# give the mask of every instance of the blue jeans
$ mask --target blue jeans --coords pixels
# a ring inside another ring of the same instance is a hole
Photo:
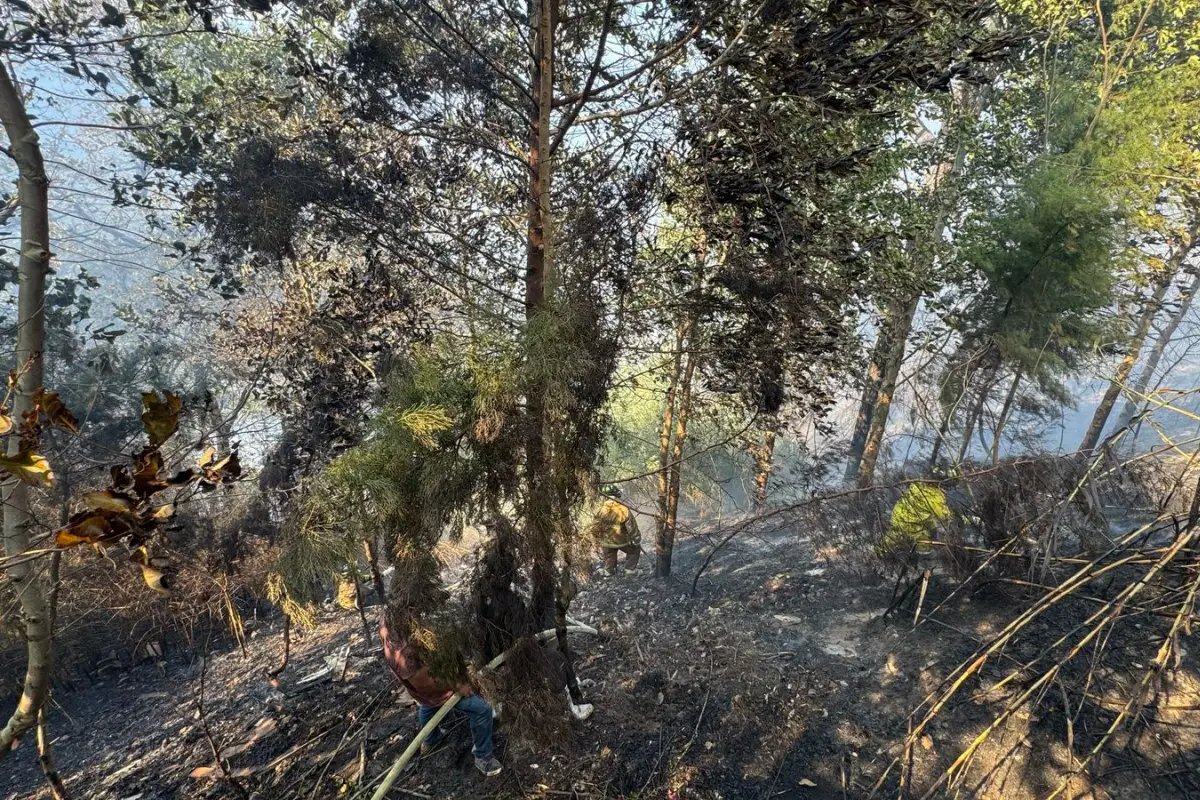
[[[466,716],[470,726],[473,744],[473,754],[476,759],[490,758],[493,754],[492,732],[493,724],[493,712],[491,706],[478,693],[459,699],[454,708],[454,712],[460,712]],[[438,710],[435,706],[422,705],[418,705],[418,720],[421,727],[425,726]],[[441,735],[439,731],[434,731],[427,741],[432,745],[440,741]]]

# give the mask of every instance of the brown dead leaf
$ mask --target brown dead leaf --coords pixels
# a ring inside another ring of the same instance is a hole
[[[170,566],[170,559],[164,557],[151,555],[149,548],[145,545],[141,545],[130,555],[130,561],[137,564],[154,567],[160,569],[165,569]]]
[[[4,414],[0,414],[0,436],[11,432],[14,426],[14,420],[9,416]]]
[[[110,472],[113,488],[119,490],[133,486],[133,481],[127,468],[124,465],[118,464],[110,467]]]
[[[68,521],[67,526],[57,532],[55,539],[58,547],[67,548],[82,544],[88,544],[112,542],[141,530],[139,519],[131,514],[102,509],[83,511],[72,516]]]
[[[83,502],[89,510],[105,510],[117,512],[129,512],[133,510],[135,505],[133,500],[110,489],[87,492],[83,494]]]
[[[136,457],[132,479],[134,492],[139,496],[144,498],[164,488],[170,484],[160,478],[163,467],[163,457],[156,447],[151,446],[146,448]]]
[[[165,481],[169,486],[180,486],[185,485],[193,481],[199,476],[195,469],[184,469]]]
[[[79,421],[64,404],[57,393],[38,389],[35,393],[33,399],[34,407],[38,409],[48,422],[53,426],[62,428],[74,433],[79,433]]]
[[[203,476],[203,481],[214,486],[227,483],[237,479],[241,474],[240,461],[236,449],[227,456],[213,463],[207,451],[199,463]]]
[[[201,468],[204,468],[210,465],[214,460],[216,453],[216,447],[209,446],[201,456],[198,463]]]
[[[157,392],[143,392],[143,413],[142,417],[144,429],[148,436],[151,447],[159,447],[169,439],[178,429],[180,415],[183,408],[183,401],[171,391],[164,391],[161,399]]]
[[[170,559],[152,556],[146,546],[142,545],[131,555],[130,560],[140,567],[145,584],[152,590],[160,594],[169,595],[173,584],[173,577],[168,571],[171,566]]]
[[[20,440],[20,450],[25,451],[36,451],[40,445],[42,429],[40,418],[40,411],[35,407],[23,413],[18,429]]]
[[[56,533],[55,542],[56,546],[60,548],[68,548],[83,544],[91,543],[93,540],[89,537],[69,528],[64,528]]]
[[[173,583],[169,577],[160,569],[149,565],[139,564],[142,574],[144,582],[150,589],[159,594],[166,595],[171,594],[171,590]]]
[[[4,469],[24,483],[45,488],[52,486],[54,480],[54,476],[49,463],[45,458],[31,451],[24,451],[13,457],[0,457],[0,469]]]

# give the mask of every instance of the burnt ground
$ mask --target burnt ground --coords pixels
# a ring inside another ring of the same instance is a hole
[[[487,780],[473,771],[467,727],[460,722],[443,745],[400,778],[390,797],[767,798],[863,798],[902,747],[910,711],[1020,610],[1016,598],[989,585],[945,600],[956,584],[935,577],[923,609],[937,611],[914,629],[911,615],[883,622],[893,584],[864,577],[839,558],[825,558],[801,538],[739,540],[717,556],[692,597],[689,582],[705,551],[700,541],[684,542],[676,553],[676,572],[687,581],[655,581],[645,561],[637,574],[592,580],[576,600],[571,615],[600,629],[600,637],[573,636],[579,672],[598,711],[552,748],[533,749],[496,731],[504,775]],[[240,786],[257,798],[356,798],[400,753],[416,731],[412,704],[389,678],[355,611],[323,612],[316,629],[293,642],[291,665],[274,690],[261,672],[279,661],[282,645],[280,622],[250,623],[244,650],[228,647],[208,660],[141,666],[106,684],[56,697],[52,722],[58,764],[74,797],[107,800],[239,797],[239,791],[219,775],[192,775],[214,763],[205,723],[217,748],[251,745],[227,758]],[[1045,692],[1040,705],[1014,715],[976,755],[959,796],[1013,799],[1048,795],[1075,756],[1086,753],[1105,726],[1105,696],[1155,651],[1139,623],[1112,637],[1115,654],[1088,686],[1096,712],[1074,715],[1071,727],[1056,694]],[[1173,726],[1166,735],[1126,736],[1063,796],[1101,798],[1200,797],[1199,689],[1191,654],[1169,683],[1155,718]],[[996,715],[1015,690],[982,692],[974,682],[949,703],[911,750],[911,785],[927,787]],[[4,762],[2,798],[48,797],[30,740]],[[984,669],[983,679],[993,684],[1011,659],[1028,657],[1060,629],[1050,622]],[[349,658],[306,688],[298,685],[349,646]],[[204,720],[195,707],[203,676]],[[898,796],[893,780],[884,796]]]

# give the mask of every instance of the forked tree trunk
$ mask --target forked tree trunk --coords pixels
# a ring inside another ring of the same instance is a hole
[[[696,321],[694,317],[689,317],[687,324],[685,340],[687,351],[677,393],[677,407],[675,415],[675,431],[671,449],[666,517],[656,541],[655,577],[665,578],[670,575],[674,543],[676,534],[683,454],[687,438],[692,394],[692,385],[697,358]]]
[[[845,475],[846,484],[857,480],[875,407],[879,397],[882,373],[885,367],[885,351],[887,342],[884,337],[878,335],[872,349],[850,444]]]
[[[856,450],[854,440],[851,447],[851,459],[847,469],[847,478],[856,473],[858,486],[866,487],[872,483],[886,430],[890,410],[916,312],[922,296],[922,289],[916,289],[908,296],[894,300],[886,319],[887,331],[881,330],[868,375],[868,388],[864,390],[863,403],[874,395],[873,405],[869,412],[860,407],[855,435],[857,439],[859,425],[866,425],[866,436],[860,450]],[[944,201],[935,219],[930,238],[931,252],[941,244],[946,230],[949,206],[955,201],[958,192],[943,189],[942,179],[961,174],[966,158],[966,143],[960,140],[949,169],[944,175],[935,174],[930,185],[931,199]],[[977,115],[982,110],[985,93],[979,90],[973,98],[964,95],[959,102],[970,106]],[[870,389],[871,372],[878,372],[878,389]],[[934,256],[930,256],[929,271],[933,266]]]
[[[1078,448],[1083,451],[1091,451],[1097,447],[1108,419],[1117,400],[1125,388],[1147,338],[1155,316],[1160,308],[1169,284],[1169,279],[1160,282],[1153,296],[1144,305],[1137,327],[1129,341],[1127,354],[1120,361],[1106,391],[1096,409],[1091,422]]]
[[[1167,348],[1192,306],[1196,292],[1200,290],[1200,274],[1196,274],[1188,289],[1184,290],[1178,306],[1158,335],[1153,348],[1140,375],[1134,384],[1116,425],[1118,430],[1129,425],[1140,409],[1147,406],[1149,402],[1144,399],[1156,376],[1160,364]],[[1197,236],[1200,236],[1200,225],[1193,223],[1186,241],[1181,242],[1176,251],[1172,260],[1177,270],[1192,252]],[[1133,442],[1132,435],[1128,441]]]
[[[764,432],[762,444],[756,446],[754,452],[756,467],[754,482],[754,501],[755,509],[760,512],[765,508],[769,479],[773,464],[773,459],[777,433],[772,430],[768,430]]]
[[[1014,374],[1012,382],[999,414],[995,428],[992,449],[992,462],[993,466],[997,465],[999,460],[1000,445],[1003,431],[1008,421],[1022,376],[1020,368]]]
[[[915,314],[921,295],[918,291],[908,297],[894,302],[886,320],[885,330],[880,335],[886,340],[885,349],[886,358],[876,403],[871,415],[870,424],[858,472],[858,486],[869,486],[874,478],[874,473],[881,451],[891,405],[903,363],[905,350]]]
[[[48,182],[37,135],[31,124],[18,91],[4,63],[0,61],[0,119],[10,144],[9,153],[18,166],[18,192],[20,208],[19,287],[15,368],[18,376],[12,395],[11,417],[19,424],[32,407],[34,392],[43,386],[43,353],[45,345],[44,295],[50,258]],[[36,563],[19,559],[30,547],[31,503],[28,485],[9,477],[0,489],[4,502],[3,527],[5,555],[13,560],[6,573],[19,602],[27,651],[27,664],[22,694],[12,715],[0,733],[0,757],[8,753],[16,740],[35,726],[48,694],[52,670],[51,617],[43,586],[38,577]],[[19,435],[9,435],[7,449],[9,456],[20,455],[21,444]]]
[[[970,449],[970,441],[977,425],[981,423],[983,414],[991,388],[994,384],[996,368],[994,366],[983,378],[977,395],[968,412],[965,429],[957,456],[956,463],[962,463]]]

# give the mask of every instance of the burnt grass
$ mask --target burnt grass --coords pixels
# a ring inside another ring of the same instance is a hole
[[[692,596],[690,580],[705,553],[699,540],[681,543],[676,553],[677,580],[655,581],[645,560],[637,573],[588,582],[572,606],[572,616],[600,629],[600,637],[573,636],[578,672],[597,711],[551,747],[533,747],[507,736],[502,719],[495,735],[505,773],[489,780],[474,772],[466,724],[457,721],[443,744],[400,777],[389,797],[764,798],[863,798],[902,750],[910,712],[1021,609],[1021,597],[995,583],[949,597],[956,584],[936,576],[924,602],[925,621],[914,629],[911,609],[884,622],[893,587],[793,538],[737,541],[716,557]],[[246,797],[291,798],[363,797],[416,733],[414,708],[381,664],[374,630],[367,634],[356,611],[323,611],[316,629],[293,639],[291,664],[273,689],[263,675],[282,655],[282,622],[250,619],[244,648],[228,644],[204,660],[179,656],[163,667],[140,665],[96,686],[55,697],[51,719],[57,762],[73,797],[103,800]],[[975,756],[959,796],[1009,798],[1046,796],[1070,767],[1069,738],[1077,755],[1087,752],[1113,716],[1102,695],[1128,681],[1155,650],[1153,619],[1115,629],[1104,669],[1091,671],[1093,707],[1072,709],[1072,726],[1057,693],[1013,716]],[[1152,730],[1127,735],[1072,783],[1070,796],[1080,798],[1200,797],[1195,647],[1185,642],[1189,655],[1176,675],[1170,708],[1146,716],[1174,721],[1168,737]],[[1037,655],[1085,610],[1064,604],[952,699],[911,751],[913,797],[919,797],[1013,695],[980,691],[1004,676],[1007,665]],[[0,765],[0,798],[49,797],[31,736]],[[195,777],[192,771],[214,766],[212,750],[248,745],[226,759],[237,787],[218,769]],[[348,646],[350,657],[324,680],[300,684]],[[898,797],[894,768],[880,796]],[[1085,658],[1065,679],[1087,680]],[[202,676],[204,685],[203,720],[196,707]]]

